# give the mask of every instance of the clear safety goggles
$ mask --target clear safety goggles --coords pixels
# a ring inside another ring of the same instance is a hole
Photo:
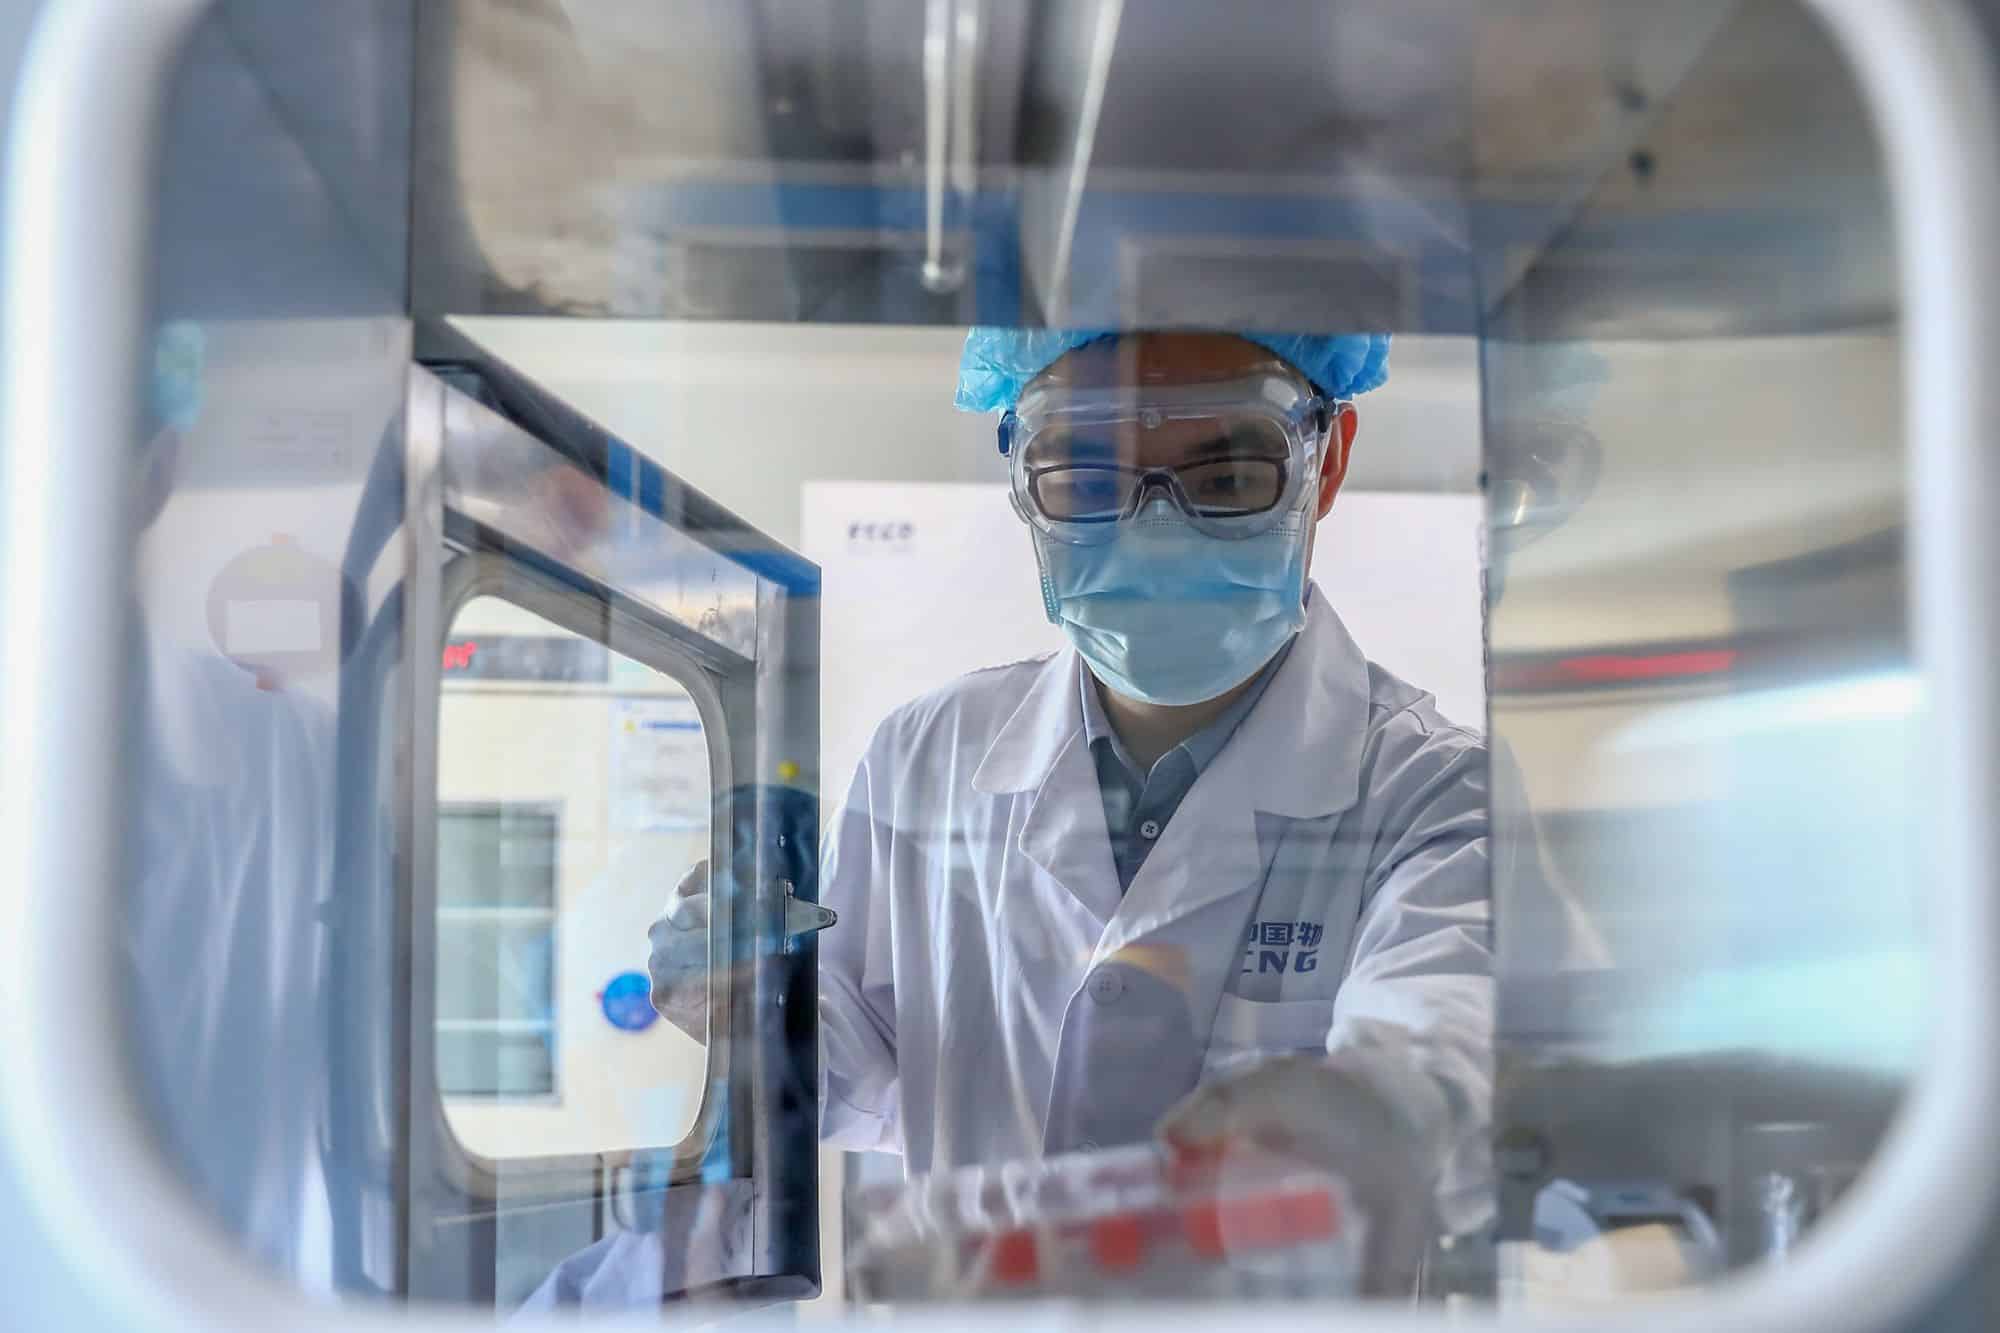
[[[1024,519],[1050,537],[1077,545],[1111,541],[1119,523],[1132,520],[1155,493],[1166,496],[1198,530],[1226,539],[1243,539],[1267,532],[1302,507],[1317,482],[1321,442],[1339,406],[1288,375],[1270,370],[1227,381],[1167,387],[1086,388],[1033,385],[999,423],[999,450],[1010,459],[1013,505]]]

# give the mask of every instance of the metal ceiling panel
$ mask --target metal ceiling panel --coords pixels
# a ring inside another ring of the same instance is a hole
[[[904,322],[1230,323],[1234,322],[1464,333],[1645,135],[1734,6],[1719,0],[1664,7],[1627,0],[1465,5],[1456,0],[1284,0],[1247,11],[1182,0],[1153,4],[879,0],[831,11],[790,1],[444,0],[423,8],[419,41],[415,290],[419,314],[526,314]],[[1785,73],[1797,67],[1760,48],[1745,54],[1751,66]]]

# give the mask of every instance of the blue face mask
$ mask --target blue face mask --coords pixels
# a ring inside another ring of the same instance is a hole
[[[1236,541],[1201,533],[1164,498],[1156,498],[1103,545],[1070,545],[1034,532],[1046,611],[1104,685],[1127,697],[1163,705],[1186,705],[1214,698],[1255,675],[1303,625],[1307,521],[1300,511],[1265,533]]]

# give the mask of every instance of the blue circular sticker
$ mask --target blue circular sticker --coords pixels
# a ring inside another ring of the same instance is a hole
[[[600,993],[601,1007],[606,1018],[614,1027],[627,1031],[638,1032],[648,1028],[660,1017],[650,1001],[650,979],[645,972],[627,971],[614,976]]]

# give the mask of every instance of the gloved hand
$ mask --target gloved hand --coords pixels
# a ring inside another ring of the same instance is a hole
[[[710,963],[709,920],[709,865],[705,859],[696,863],[680,881],[661,916],[649,928],[648,936],[652,947],[648,962],[652,1004],[660,1014],[696,1040],[705,1040]]]
[[[1433,1082],[1386,1051],[1366,1049],[1323,1055],[1281,1057],[1199,1086],[1161,1119],[1158,1136],[1173,1152],[1216,1160],[1226,1188],[1231,1150],[1289,1157],[1339,1176],[1366,1222],[1361,1283],[1363,1294],[1409,1298],[1434,1231],[1434,1189],[1449,1143],[1447,1103]]]

